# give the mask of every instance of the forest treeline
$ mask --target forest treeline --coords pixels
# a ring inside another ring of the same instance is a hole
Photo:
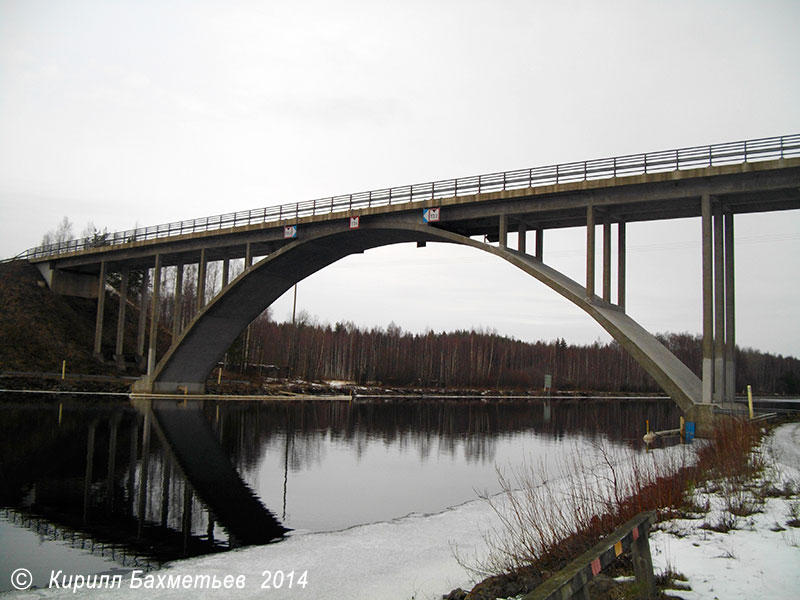
[[[323,325],[302,311],[294,322],[273,322],[268,309],[233,343],[226,356],[226,370],[264,374],[264,366],[279,367],[268,371],[308,380],[344,380],[364,384],[453,388],[537,390],[543,389],[545,373],[552,375],[553,390],[573,390],[640,393],[661,391],[658,385],[617,342],[582,345],[570,344],[563,340],[527,342],[501,336],[492,331],[464,331],[411,333],[392,323],[385,328],[364,328],[350,322]],[[749,384],[759,394],[800,394],[800,360],[746,348],[736,348],[737,368],[736,389],[741,392]],[[661,342],[699,376],[702,362],[701,336],[685,333],[668,333],[656,335]],[[196,291],[192,266],[188,266],[183,285],[182,327],[188,324],[196,313]],[[163,278],[160,311],[162,325],[171,331],[174,306],[169,289],[171,276]],[[220,288],[219,273],[210,268],[207,284],[210,297]]]
[[[552,374],[553,389],[619,392],[659,392],[659,386],[617,342],[582,345],[569,344],[564,340],[526,342],[505,337],[489,331],[469,331],[410,333],[393,324],[385,328],[363,329],[352,323],[338,323],[332,326],[308,323],[304,318],[296,323],[276,323],[262,316],[233,346],[228,355],[232,367],[242,369],[243,364],[286,366],[294,376],[312,380],[337,379],[386,385],[455,388],[496,388],[528,390],[544,388],[544,374]],[[800,359],[777,356],[750,349],[737,349],[737,390],[744,390],[749,383],[759,393],[800,393]],[[657,336],[663,344],[699,375],[702,356],[700,336],[669,333]]]

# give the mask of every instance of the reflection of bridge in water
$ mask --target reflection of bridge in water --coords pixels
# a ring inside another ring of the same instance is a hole
[[[40,429],[31,431],[27,416],[33,414],[30,405],[12,417],[4,408],[4,420],[10,428],[2,445],[4,479],[0,498],[9,523],[35,531],[45,538],[110,558],[124,565],[145,566],[182,557],[218,552],[240,545],[266,543],[280,538],[287,531],[243,482],[219,444],[219,439],[197,405],[177,406],[173,403],[139,402],[136,411],[126,407],[59,408],[58,422],[35,423]],[[15,436],[24,436],[38,442],[15,450]],[[52,411],[52,405],[37,405],[39,410]]]

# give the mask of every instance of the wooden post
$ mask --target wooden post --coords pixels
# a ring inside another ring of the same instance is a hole
[[[638,528],[639,534],[635,536],[631,547],[633,562],[634,572],[637,584],[641,591],[641,597],[647,599],[656,597],[656,588],[649,542],[649,531],[650,523],[646,519]]]

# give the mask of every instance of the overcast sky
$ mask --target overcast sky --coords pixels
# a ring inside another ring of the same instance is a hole
[[[66,214],[79,234],[87,222],[114,230],[396,185],[631,153],[800,132],[800,3],[795,0],[631,2],[458,1],[348,2],[164,1],[0,0],[0,256],[9,257],[33,245]],[[526,340],[564,338],[577,344],[610,339],[594,321],[542,285],[499,260],[472,249],[432,245],[385,248],[348,258],[299,284],[298,306],[323,321],[350,320],[366,326],[395,324],[412,331],[481,327]],[[800,357],[800,211],[736,217],[737,343]],[[699,223],[697,219],[628,226],[628,311],[650,331],[701,331]],[[544,259],[583,283],[584,230],[547,234]],[[283,320],[291,311],[290,297],[276,302],[272,314]]]

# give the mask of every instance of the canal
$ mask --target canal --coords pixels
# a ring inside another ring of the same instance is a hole
[[[360,398],[353,401],[296,400],[267,402],[245,401],[132,401],[122,397],[43,396],[3,394],[0,405],[0,591],[11,590],[10,573],[22,565],[32,572],[35,586],[46,587],[51,568],[85,575],[157,568],[166,561],[229,550],[246,544],[280,543],[288,536],[340,530],[364,524],[393,521],[411,514],[435,514],[476,499],[479,494],[500,492],[496,470],[516,468],[525,462],[557,470],[570,455],[601,440],[614,446],[639,446],[646,420],[654,430],[676,427],[678,408],[668,399],[616,398],[505,399],[501,398],[423,399]]]

